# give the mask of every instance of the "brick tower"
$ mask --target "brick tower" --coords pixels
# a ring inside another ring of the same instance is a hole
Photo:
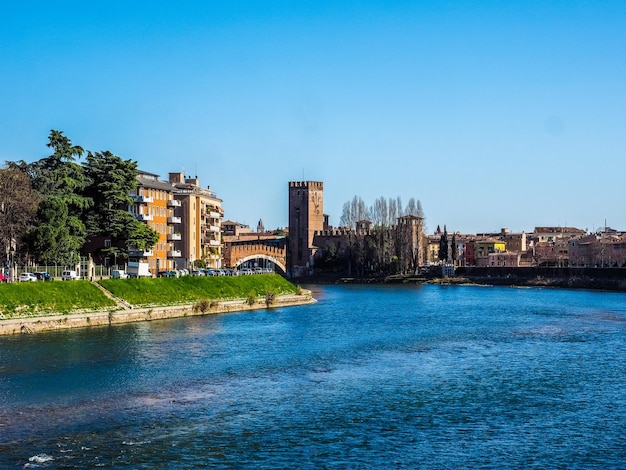
[[[289,182],[289,242],[287,256],[287,268],[292,277],[297,277],[312,265],[312,256],[316,253],[313,244],[313,236],[316,231],[322,231],[324,227],[323,200],[323,182],[302,181],[300,182]]]

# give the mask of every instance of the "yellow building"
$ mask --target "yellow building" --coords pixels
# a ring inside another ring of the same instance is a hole
[[[169,173],[169,181],[174,189],[174,197],[177,203],[175,213],[182,222],[175,227],[177,239],[180,240],[180,255],[177,259],[178,268],[192,268],[194,260],[204,260],[209,268],[222,268],[222,251],[223,247],[221,235],[221,227],[224,213],[221,205],[222,201],[208,188],[201,188],[198,178],[187,178],[181,173]]]
[[[488,258],[490,254],[499,253],[504,253],[506,250],[506,243],[500,240],[495,239],[491,238],[487,238],[474,241],[475,251],[474,253],[476,266],[489,266],[489,260]]]

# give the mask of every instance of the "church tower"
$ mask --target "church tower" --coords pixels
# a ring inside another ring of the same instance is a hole
[[[297,277],[299,273],[312,265],[312,258],[315,253],[316,249],[313,245],[313,238],[316,231],[322,231],[324,227],[323,198],[323,182],[301,181],[299,182],[289,182],[289,240],[287,258],[287,264],[288,270],[292,276]]]

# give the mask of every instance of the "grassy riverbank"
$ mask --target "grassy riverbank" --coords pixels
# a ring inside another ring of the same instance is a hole
[[[277,295],[297,293],[298,288],[278,275],[255,275],[238,277],[195,277],[144,279],[112,279],[99,281],[101,285],[114,296],[122,300],[134,308],[188,304],[201,300],[227,300],[257,298],[265,297],[269,291]],[[0,284],[0,319],[23,318],[91,311],[114,310],[120,306],[115,300],[110,298],[94,284],[88,281],[77,281],[65,282],[55,281],[49,282]]]
[[[111,279],[99,281],[101,285],[115,296],[135,306],[173,305],[191,303],[201,299],[221,300],[245,299],[251,296],[256,297],[265,296],[267,292],[271,291],[278,295],[285,294],[295,294],[297,290],[295,286],[277,274],[229,277],[202,277],[188,276],[177,278],[134,279]]]
[[[98,310],[116,307],[116,302],[106,296],[99,288],[88,281],[76,281],[66,282],[36,282],[0,284],[0,318],[9,318],[35,316],[41,316],[51,314],[67,314],[74,311],[91,310]]]

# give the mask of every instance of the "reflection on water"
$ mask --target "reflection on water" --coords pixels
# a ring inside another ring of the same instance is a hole
[[[362,467],[439,468],[472,467],[498,468],[543,467],[619,468],[626,459],[624,384],[626,380],[626,296],[622,294],[549,290],[458,287],[315,286],[318,304],[302,307],[168,320],[0,339],[0,467],[55,468],[107,467],[172,468],[255,466],[277,468]]]

